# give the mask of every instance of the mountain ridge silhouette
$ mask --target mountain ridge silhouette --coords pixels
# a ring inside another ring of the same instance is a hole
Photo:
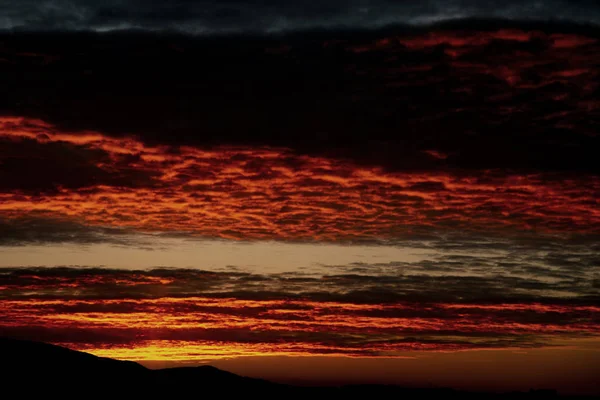
[[[4,392],[19,393],[23,395],[40,394],[49,394],[66,396],[91,394],[98,395],[144,395],[152,397],[160,396],[187,395],[200,391],[224,395],[239,394],[246,395],[278,396],[285,395],[346,396],[400,395],[402,399],[418,399],[431,396],[435,398],[454,399],[550,399],[593,399],[589,396],[560,396],[553,390],[531,390],[527,392],[493,393],[476,393],[444,388],[430,388],[414,389],[391,385],[377,385],[367,384],[326,387],[295,386],[271,382],[266,380],[241,376],[209,365],[193,367],[179,367],[160,369],[150,369],[134,362],[105,358],[55,345],[33,341],[9,338],[0,338],[0,386]]]

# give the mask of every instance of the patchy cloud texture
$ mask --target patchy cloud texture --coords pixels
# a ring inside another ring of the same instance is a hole
[[[31,183],[31,179],[20,179],[0,193],[0,209],[7,219],[28,218],[32,212],[84,221],[88,225],[130,228],[146,231],[187,231],[194,235],[227,238],[258,239],[369,240],[405,237],[425,229],[456,229],[497,232],[510,228],[547,232],[598,233],[600,215],[595,204],[600,185],[597,177],[557,179],[556,175],[534,174],[499,174],[495,171],[455,174],[440,170],[421,172],[388,173],[380,168],[366,167],[332,159],[296,155],[284,149],[258,148],[216,148],[207,150],[185,146],[174,153],[163,147],[149,147],[133,139],[117,139],[93,133],[62,134],[39,122],[5,118],[0,123],[7,147],[17,149],[24,145],[69,149],[80,158],[86,159],[95,172],[77,168],[77,162],[51,151],[47,154],[72,164],[76,170],[72,173],[54,172],[52,166],[58,164],[50,158],[33,158],[51,167],[29,166],[51,174],[33,192],[20,182]],[[33,153],[13,151],[5,156],[10,165],[13,159],[27,159]]]
[[[397,23],[412,24],[425,24],[440,21],[463,18],[550,19],[566,20],[586,23],[598,23],[600,19],[597,3],[591,0],[493,1],[461,0],[392,1],[386,0],[329,0],[316,2],[272,0],[255,3],[247,1],[183,0],[174,1],[162,0],[149,2],[140,0],[67,0],[61,1],[39,0],[3,0],[0,4],[0,28],[31,30],[95,30],[102,31],[119,29],[171,30],[193,33],[252,32],[268,32],[291,31],[312,28],[328,28],[344,26],[355,28],[368,28]]]

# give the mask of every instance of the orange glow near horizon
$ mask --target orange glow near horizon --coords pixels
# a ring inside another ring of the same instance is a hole
[[[478,348],[466,349],[459,346],[447,345],[443,347],[434,345],[396,346],[381,346],[382,355],[368,355],[360,354],[363,348],[356,348],[358,355],[350,355],[334,346],[311,345],[309,349],[304,345],[279,343],[249,343],[241,344],[218,342],[152,340],[132,346],[122,346],[114,345],[103,347],[66,343],[60,344],[72,349],[92,354],[97,356],[129,361],[144,362],[162,361],[174,365],[196,365],[200,363],[211,363],[217,361],[248,357],[275,357],[279,356],[292,357],[327,357],[344,358],[405,359],[415,358],[410,353],[417,352],[424,354],[461,352],[466,351],[518,351],[523,349],[518,347],[497,349],[486,349]],[[554,348],[552,343],[549,348]]]
[[[238,344],[214,342],[203,343],[179,341],[155,340],[131,347],[125,347],[111,346],[107,348],[82,347],[75,344],[68,347],[82,351],[101,357],[105,357],[123,360],[142,362],[147,361],[168,361],[174,363],[192,363],[207,362],[240,357],[263,356],[306,356],[305,352],[300,349],[295,349],[291,346],[272,344]]]

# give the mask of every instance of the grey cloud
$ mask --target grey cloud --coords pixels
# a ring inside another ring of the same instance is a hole
[[[32,213],[28,216],[14,217],[0,217],[0,246],[11,246],[40,245],[67,243],[85,244],[106,243],[118,245],[145,247],[148,243],[142,239],[140,235],[134,235],[126,229],[107,227],[92,227],[67,218],[49,217]]]
[[[473,263],[457,264],[431,260],[417,263],[391,263],[387,265],[354,264],[347,266],[330,267],[330,273],[318,274],[260,274],[234,271],[219,272],[190,269],[159,268],[148,270],[124,270],[97,268],[42,267],[36,268],[0,268],[0,286],[5,288],[1,296],[6,299],[35,297],[84,299],[88,298],[123,299],[200,296],[218,298],[234,298],[254,300],[306,299],[317,301],[338,301],[355,303],[436,302],[483,303],[508,302],[542,302],[562,304],[593,304],[600,299],[597,281],[579,273],[566,270],[555,271],[551,268],[526,266],[516,273],[489,262],[485,270],[472,268]],[[591,270],[597,276],[598,268]]]
[[[305,29],[338,27],[369,28],[392,24],[423,24],[460,18],[552,19],[567,20],[585,23],[596,23],[600,21],[597,2],[584,0],[504,1],[451,0],[400,1],[380,0],[329,0],[317,2],[273,0],[256,3],[246,0],[217,1],[213,0],[159,0],[150,2],[139,0],[109,0],[105,1],[83,0],[58,1],[54,0],[5,0],[0,3],[0,27],[7,29],[46,30],[96,30],[101,31],[115,29],[171,30],[193,33],[254,32],[272,32]]]

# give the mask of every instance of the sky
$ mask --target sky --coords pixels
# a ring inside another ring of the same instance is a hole
[[[371,1],[302,3],[271,1],[258,7],[246,2],[97,2],[85,1],[0,1],[0,182],[0,335],[44,341],[103,356],[136,361],[151,367],[209,364],[245,375],[301,384],[385,383],[481,390],[523,390],[552,387],[563,393],[600,394],[597,377],[600,373],[600,169],[597,160],[600,120],[600,31],[597,25],[598,8],[590,1],[490,2],[405,2]]]

